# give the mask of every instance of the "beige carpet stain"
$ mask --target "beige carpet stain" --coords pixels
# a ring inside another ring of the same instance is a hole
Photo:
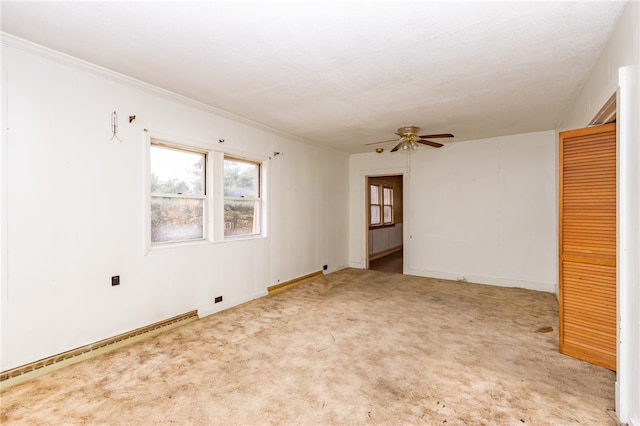
[[[614,407],[614,372],[557,353],[557,302],[553,294],[517,289],[496,287],[361,270],[348,269],[318,278],[282,293],[233,308],[135,344],[14,387],[2,393],[2,425],[49,425],[72,424],[103,425],[187,424],[389,424],[474,425],[616,425],[605,411]]]

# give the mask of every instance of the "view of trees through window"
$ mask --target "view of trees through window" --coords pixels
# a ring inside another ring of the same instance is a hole
[[[224,196],[223,218],[214,211],[209,211],[209,205],[216,205],[216,201],[208,198],[206,185],[207,161],[208,153],[169,145],[153,139],[150,148],[150,239],[152,244],[159,244],[207,239],[206,223],[212,214],[215,221],[224,221],[224,237],[260,235],[261,196],[260,187],[261,163],[224,156],[223,170],[213,169],[214,182],[218,175],[223,178]]]
[[[224,236],[232,236],[258,234],[260,230],[259,226],[260,192],[260,164],[253,162],[226,157],[224,161]]]
[[[184,241],[204,239],[205,185],[205,176],[206,154],[177,149],[156,145],[151,145],[150,152],[151,218],[151,243],[158,243]]]

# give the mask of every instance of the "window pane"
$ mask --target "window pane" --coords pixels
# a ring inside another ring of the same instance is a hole
[[[383,193],[384,203],[382,203],[386,205],[390,205],[392,204],[393,194],[393,190],[390,188],[385,188],[383,189]]]
[[[152,145],[150,152],[151,184],[151,193],[157,193],[195,195],[204,195],[205,161],[205,154]]]
[[[159,197],[152,197],[151,202],[151,239],[152,243],[181,241],[204,239],[204,199],[198,199],[173,198]]]
[[[371,208],[371,223],[372,225],[379,224],[381,223],[380,212],[380,206],[378,205],[372,205]]]
[[[224,236],[246,235],[259,234],[257,218],[259,209],[259,201],[247,200],[248,201],[240,200],[225,200],[224,211]]]
[[[379,187],[376,185],[370,185],[370,204],[379,204]]]
[[[386,206],[385,204],[384,209],[384,223],[391,223],[393,218],[392,217],[392,210],[391,206]]]
[[[259,198],[259,164],[255,163],[232,159],[224,159],[224,197],[236,197]]]

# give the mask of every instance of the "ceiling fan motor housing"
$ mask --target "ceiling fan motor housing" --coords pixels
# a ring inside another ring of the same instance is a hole
[[[419,133],[420,127],[418,126],[404,126],[397,129],[397,134],[401,136],[404,136],[408,134],[412,134],[416,135]]]

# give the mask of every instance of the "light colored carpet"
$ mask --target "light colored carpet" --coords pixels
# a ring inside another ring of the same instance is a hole
[[[616,425],[605,411],[613,407],[615,373],[557,353],[557,301],[552,294],[351,269],[317,278],[296,288],[216,314],[144,341],[10,388],[2,394],[2,424],[38,425],[86,424],[123,425],[171,424],[365,424],[492,425]],[[543,327],[553,327],[553,332],[541,333]]]

